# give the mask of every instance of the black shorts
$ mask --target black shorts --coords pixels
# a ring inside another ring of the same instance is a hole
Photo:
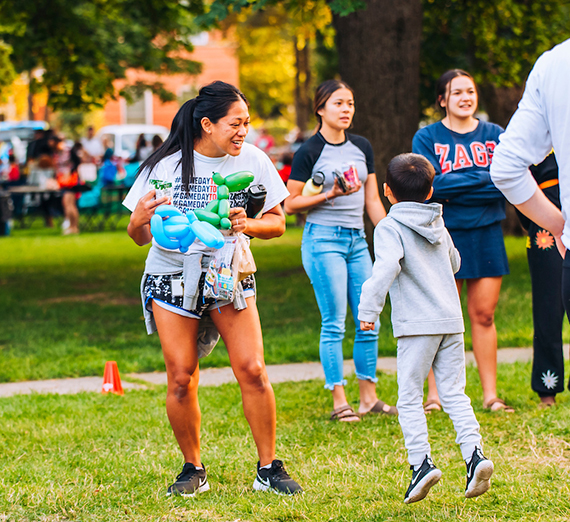
[[[183,316],[198,319],[211,310],[219,308],[230,303],[230,301],[224,300],[217,300],[212,297],[203,297],[204,290],[205,272],[200,276],[198,291],[199,289],[198,307],[194,310],[188,310],[183,307],[183,295],[173,295],[172,288],[172,279],[182,277],[183,273],[181,272],[176,274],[162,275],[147,275],[144,285],[144,305],[146,310],[152,313],[152,302],[155,301],[157,305],[168,310]],[[255,280],[252,274],[241,281],[245,298],[255,296]]]

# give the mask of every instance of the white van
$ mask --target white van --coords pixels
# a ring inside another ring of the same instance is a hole
[[[170,131],[165,127],[156,125],[138,124],[124,124],[122,125],[111,125],[103,127],[99,130],[96,136],[101,142],[106,141],[108,146],[114,150],[114,155],[125,160],[135,155],[136,149],[136,144],[140,135],[144,134],[147,145],[151,145],[152,140],[155,135],[160,136],[164,142]]]

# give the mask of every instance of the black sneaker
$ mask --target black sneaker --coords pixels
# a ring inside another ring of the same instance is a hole
[[[191,463],[185,463],[182,472],[178,475],[174,484],[170,485],[167,491],[167,496],[174,495],[181,495],[187,497],[195,496],[196,494],[208,491],[210,487],[207,480],[207,475],[205,469],[202,464],[202,469],[198,469]]]
[[[285,495],[291,495],[303,492],[302,488],[292,479],[290,477],[284,468],[281,460],[273,460],[270,468],[260,468],[260,462],[257,463],[257,475],[253,485],[254,490],[263,491],[271,490],[275,493]]]
[[[465,492],[465,498],[471,498],[476,497],[486,492],[490,486],[490,478],[494,469],[493,463],[484,456],[481,449],[476,447],[469,462],[466,463],[467,469],[467,480]]]
[[[442,475],[442,473],[433,463],[430,457],[426,455],[425,459],[418,470],[414,470],[414,466],[410,466],[410,468],[413,472],[411,482],[405,495],[404,502],[407,504],[413,503],[424,499],[427,495],[431,487],[439,481]]]

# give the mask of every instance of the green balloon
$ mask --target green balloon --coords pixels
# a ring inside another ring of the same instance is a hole
[[[214,172],[212,177],[215,184],[219,186],[220,186],[225,184],[225,180],[223,176],[219,173],[218,172]]]
[[[229,194],[230,190],[229,189],[226,185],[221,185],[217,187],[217,196],[219,200],[224,200],[229,198]]]

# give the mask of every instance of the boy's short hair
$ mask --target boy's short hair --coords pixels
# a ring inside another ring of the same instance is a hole
[[[424,156],[413,153],[404,153],[393,158],[388,165],[386,179],[386,184],[391,190],[397,201],[401,202],[405,201],[424,202],[427,198],[431,189],[435,173],[434,167]]]

